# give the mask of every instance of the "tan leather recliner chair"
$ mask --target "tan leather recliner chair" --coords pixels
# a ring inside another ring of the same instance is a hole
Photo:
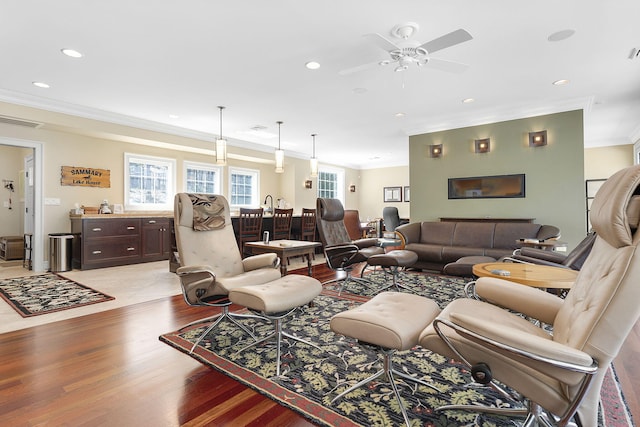
[[[574,285],[564,299],[539,290],[500,279],[479,278],[475,290],[485,301],[462,299],[451,302],[421,335],[419,341],[423,347],[474,366],[474,378],[483,383],[491,377],[519,392],[528,402],[526,425],[535,425],[542,417],[552,425],[564,425],[576,414],[583,426],[596,426],[599,395],[605,372],[640,316],[640,255],[637,250],[640,234],[637,230],[640,208],[639,202],[640,166],[634,166],[618,172],[605,182],[595,197],[591,212],[591,221],[597,236],[590,254],[581,269]],[[508,308],[553,326],[553,334],[523,318],[500,307]],[[557,424],[546,412],[559,416]],[[466,409],[478,411],[476,407]]]
[[[183,329],[198,323],[214,321],[193,345],[191,352],[202,339],[222,321],[227,319],[253,336],[247,329],[233,318],[248,316],[229,312],[230,301],[227,296],[230,290],[244,286],[264,284],[280,278],[279,259],[275,254],[262,254],[242,259],[234,233],[227,200],[222,196],[177,193],[174,202],[174,223],[176,242],[179,255],[180,266],[176,272],[180,278],[184,299],[187,304],[195,306],[205,306],[222,307],[222,313],[212,318],[201,319],[183,327]],[[220,204],[220,211],[217,217],[211,216],[209,222],[215,223],[211,230],[199,231],[194,229],[194,203],[206,204],[210,197],[215,197]]]

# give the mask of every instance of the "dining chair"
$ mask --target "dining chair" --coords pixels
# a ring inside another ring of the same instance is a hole
[[[301,240],[308,241],[316,241],[316,210],[312,208],[302,208],[301,225],[301,232],[300,236]],[[315,261],[315,253],[312,257]]]
[[[287,240],[291,238],[291,229],[293,213],[293,209],[285,209],[275,208],[273,216],[273,221],[272,240],[279,240],[283,239]]]
[[[238,224],[239,231],[238,232],[238,246],[243,257],[249,255],[245,252],[244,245],[246,242],[259,241],[262,239],[262,230],[263,208],[252,209],[250,208],[241,208],[240,210]]]

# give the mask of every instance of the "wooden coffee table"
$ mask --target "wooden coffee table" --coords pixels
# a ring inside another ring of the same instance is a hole
[[[307,256],[308,275],[312,277],[312,266],[311,259],[317,247],[321,246],[321,243],[308,241],[294,240],[273,240],[266,244],[262,241],[252,242],[246,242],[244,247],[249,249],[251,253],[255,255],[265,253],[275,253],[281,258],[281,273],[283,276],[287,274],[287,259],[291,257],[300,256]]]
[[[562,268],[549,266],[520,263],[496,262],[498,263],[485,263],[475,264],[472,270],[474,275],[478,277],[492,277],[499,278],[538,288],[551,289],[570,289],[577,278],[578,271],[567,268]],[[509,272],[509,276],[505,276],[491,272],[496,270],[503,270]]]

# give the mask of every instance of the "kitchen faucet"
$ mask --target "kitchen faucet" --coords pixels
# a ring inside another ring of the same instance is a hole
[[[270,199],[270,207],[267,211],[268,213],[273,214],[273,198],[269,193],[265,198],[263,204],[267,205],[267,199]]]

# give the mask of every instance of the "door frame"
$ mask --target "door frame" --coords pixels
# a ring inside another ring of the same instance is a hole
[[[34,227],[33,234],[32,267],[34,271],[39,272],[44,271],[44,248],[46,243],[44,238],[43,213],[43,170],[44,148],[43,143],[36,141],[4,137],[0,137],[0,145],[5,145],[33,149],[34,173]]]

